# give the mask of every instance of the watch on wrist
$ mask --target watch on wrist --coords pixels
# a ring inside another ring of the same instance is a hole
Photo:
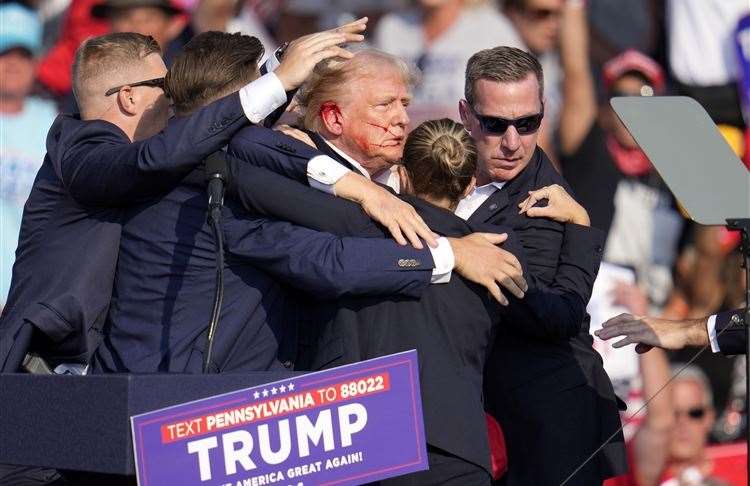
[[[275,52],[276,59],[280,62],[283,60],[283,57],[289,45],[289,42],[284,42]]]

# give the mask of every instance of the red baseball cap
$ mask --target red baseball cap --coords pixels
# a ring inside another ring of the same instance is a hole
[[[638,51],[633,49],[628,49],[605,63],[603,67],[603,76],[605,88],[609,90],[616,81],[626,73],[635,71],[644,76],[649,82],[656,93],[662,92],[665,87],[665,78],[663,70],[659,64],[653,59]]]

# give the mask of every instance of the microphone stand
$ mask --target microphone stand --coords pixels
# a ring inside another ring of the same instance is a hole
[[[210,322],[208,328],[206,352],[204,354],[203,373],[212,373],[217,371],[211,364],[214,339],[220,318],[224,292],[224,277],[223,273],[224,265],[223,234],[221,220],[224,192],[224,186],[226,179],[226,163],[223,152],[217,152],[208,157],[206,161],[206,169],[208,200],[208,208],[207,221],[212,231],[215,240],[216,262],[216,276],[213,303]]]

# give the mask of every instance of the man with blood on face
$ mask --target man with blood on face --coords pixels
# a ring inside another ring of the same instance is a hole
[[[328,82],[324,85],[313,78],[302,95],[301,102],[306,108],[304,126],[316,132],[331,146],[367,177],[397,188],[398,178],[389,170],[392,165],[401,159],[408,127],[410,121],[406,110],[411,99],[411,87],[416,79],[405,63],[399,59],[376,50],[364,50],[359,52],[337,72],[338,82]]]
[[[409,121],[406,110],[411,97],[402,74],[392,67],[382,66],[386,69],[376,77],[369,75],[374,66],[364,72],[362,77],[357,84],[353,84],[344,96],[341,104],[327,103],[320,110],[328,131],[332,134],[339,135],[338,142],[346,152],[358,160],[373,175],[379,174],[402,156],[406,131]]]

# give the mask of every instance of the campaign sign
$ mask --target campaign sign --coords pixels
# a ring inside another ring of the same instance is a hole
[[[276,485],[284,486],[347,485],[361,484],[428,468],[423,422],[416,351],[412,350],[320,372],[313,373],[146,413],[131,418],[138,483],[142,486],[180,485],[243,486]]]

